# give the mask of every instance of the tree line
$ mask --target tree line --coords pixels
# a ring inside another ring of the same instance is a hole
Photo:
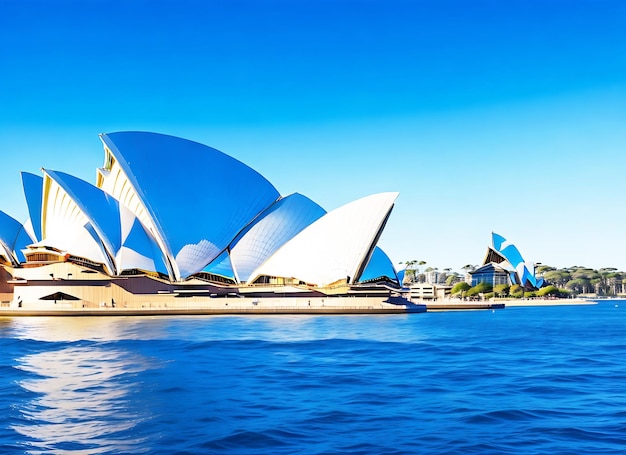
[[[579,266],[575,266],[562,269],[542,265],[538,267],[536,272],[538,276],[542,276],[547,283],[575,294],[581,294],[594,293],[600,296],[614,296],[624,293],[626,282],[626,273],[610,267],[595,269]]]
[[[493,286],[487,283],[480,283],[473,287],[464,281],[464,276],[458,273],[453,272],[448,268],[441,272],[438,282],[454,286],[450,294],[462,297],[474,298],[478,296],[486,298],[497,297],[514,297],[512,298],[553,296],[560,297],[569,297],[581,294],[594,294],[598,296],[609,297],[626,294],[626,273],[615,268],[609,267],[594,269],[582,266],[575,266],[561,269],[546,265],[539,265],[535,272],[537,277],[543,277],[545,284],[540,290],[529,290],[517,285],[499,285]],[[425,265],[426,261],[408,261],[403,263],[407,266],[406,270],[405,283],[424,282],[426,278],[426,273],[439,270],[435,268],[426,268],[421,274],[416,265]],[[475,270],[477,266],[469,264],[462,268],[466,273]]]

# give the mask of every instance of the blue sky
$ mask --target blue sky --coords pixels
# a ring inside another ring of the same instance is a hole
[[[22,221],[26,216],[18,172],[38,172],[41,167],[68,172],[92,182],[104,157],[97,133],[127,130],[145,130],[181,136],[218,148],[258,170],[285,195],[298,190],[330,211],[359,197],[382,191],[401,192],[380,243],[395,263],[416,259],[443,270],[481,262],[493,230],[517,244],[526,260],[557,266],[626,267],[624,188],[626,161],[626,2],[597,0],[371,1],[321,0],[209,1],[56,1],[0,0],[0,209]]]

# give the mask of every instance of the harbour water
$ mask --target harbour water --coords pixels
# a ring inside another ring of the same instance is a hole
[[[0,318],[0,454],[118,454],[122,453],[189,454],[587,454],[620,454],[626,451],[626,301],[612,300],[593,305],[546,307],[520,307],[492,310],[390,315],[292,316],[201,316],[188,317]]]

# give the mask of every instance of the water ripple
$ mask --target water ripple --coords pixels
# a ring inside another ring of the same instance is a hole
[[[136,392],[135,384],[127,379],[142,373],[151,368],[146,360],[126,351],[108,349],[94,345],[47,349],[40,353],[27,355],[21,358],[16,368],[26,373],[26,378],[16,381],[17,386],[28,393],[30,398],[13,407],[13,411],[22,417],[10,427],[23,437],[27,453],[35,454],[56,451],[67,454],[77,453],[110,453],[114,451],[129,453],[141,453],[147,451],[143,445],[145,438],[128,436],[138,424],[148,418],[130,402],[131,395]]]
[[[172,454],[377,454],[620,454],[626,452],[626,395],[622,389],[626,380],[625,307],[601,304],[582,308],[513,308],[495,312],[464,312],[393,316],[213,317],[149,318],[21,319],[0,321],[0,415],[5,416],[0,431],[0,453],[109,454],[129,453]]]

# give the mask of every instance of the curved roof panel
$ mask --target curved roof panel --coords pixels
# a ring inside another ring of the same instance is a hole
[[[146,230],[139,220],[126,208],[120,205],[120,216],[122,228],[122,244],[121,248],[116,255],[116,260],[118,273],[130,269],[137,269],[149,271],[153,271],[167,274],[167,269],[163,261],[163,255],[155,240]]]
[[[21,174],[24,193],[30,218],[31,224],[36,240],[41,240],[42,236],[41,225],[42,203],[43,179],[41,176],[26,172],[22,172]]]
[[[45,174],[54,180],[63,189],[91,223],[94,229],[112,256],[121,248],[121,236],[119,206],[117,200],[88,182],[68,174],[61,172],[49,170],[44,170]]]
[[[230,258],[227,251],[225,251],[210,264],[205,267],[203,271],[211,274],[218,275],[229,278],[235,280],[235,277]]]
[[[82,205],[70,186],[60,178],[58,174],[53,171],[44,171],[44,177],[42,205],[42,240],[38,242],[37,246],[53,246],[58,249],[68,252],[73,255],[82,257],[106,265],[110,273],[115,273],[113,260],[107,253],[105,243],[86,214],[82,209]]]
[[[298,193],[295,193],[276,202],[236,239],[230,253],[232,262],[240,282],[246,282],[252,272],[275,252],[280,247],[308,226],[324,215],[326,211],[310,199]]]
[[[8,255],[10,257],[5,258],[15,264],[26,261],[22,252],[27,246],[33,242],[33,241],[26,232],[22,224],[4,212],[0,210],[0,243]]]
[[[269,259],[251,274],[250,282],[254,282],[259,276],[268,276],[292,278],[319,286],[324,286],[343,279],[350,283],[358,280],[364,266],[364,262],[369,258],[390,213],[398,193],[380,193],[359,199],[328,213],[307,227],[273,254]]]
[[[396,272],[392,262],[384,251],[377,246],[374,250],[370,259],[363,273],[359,279],[361,281],[368,281],[383,277],[387,278],[396,283],[401,284],[401,282]]]
[[[278,191],[260,174],[241,162],[213,148],[191,141],[171,136],[145,132],[119,132],[101,135],[103,142],[124,174],[125,182],[132,187],[132,193],[139,201],[139,206],[146,211],[159,242],[173,267],[174,278],[178,280],[200,271],[220,254],[245,226],[279,197]],[[113,195],[121,200],[124,191],[130,191],[121,184]]]
[[[498,234],[492,232],[492,241],[494,249],[500,253],[511,265],[515,270],[523,286],[527,286],[529,285],[536,288],[541,287],[543,281],[538,282],[536,276],[528,268],[522,256],[517,247]]]
[[[46,176],[53,180],[67,195],[71,201],[67,203],[74,205],[86,219],[84,220],[76,214],[66,218],[78,220],[78,227],[82,226],[86,228],[88,222],[90,227],[88,231],[97,243],[102,243],[107,251],[106,258],[114,265],[112,272],[117,275],[126,269],[136,268],[153,271],[162,271],[163,267],[154,258],[160,255],[155,243],[134,215],[110,195],[91,184],[74,176],[61,172],[49,170],[44,170]],[[70,214],[75,209],[66,209]]]

